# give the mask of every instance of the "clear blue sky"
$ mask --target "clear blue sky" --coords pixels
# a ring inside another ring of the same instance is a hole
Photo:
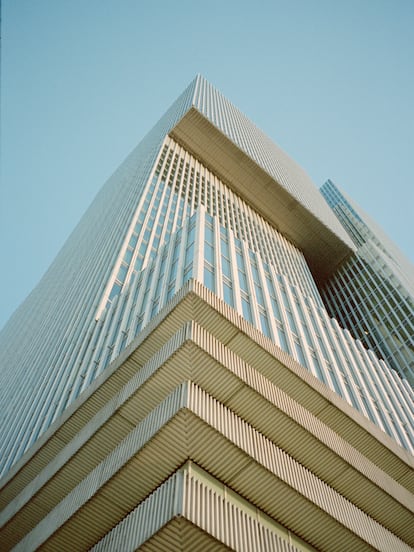
[[[202,73],[306,170],[318,186],[330,177],[378,222],[413,262],[414,257],[413,234],[414,178],[414,0],[271,0],[206,0],[2,0],[1,77],[1,175],[0,218],[1,274],[0,327],[39,280],[103,183],[197,73]]]

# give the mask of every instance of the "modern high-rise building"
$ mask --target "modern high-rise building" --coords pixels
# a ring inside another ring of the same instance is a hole
[[[360,339],[367,347],[372,349],[414,387],[414,267],[376,224],[329,179],[321,188],[322,193],[358,249],[322,287],[322,296],[331,315],[338,319],[343,327],[348,328],[356,339]]]
[[[349,308],[364,280],[374,287],[376,263],[359,272],[357,288],[341,283],[362,260],[361,246],[336,215],[302,169],[202,77],[197,77],[106,183],[37,287],[10,319],[0,336],[0,413],[1,417],[0,544],[2,550],[100,551],[159,550],[392,551],[414,550],[414,392],[408,381],[396,373],[410,375],[396,354],[398,347],[381,348],[379,338],[362,342],[359,331],[373,331],[378,316],[383,323],[379,291],[375,293],[375,303],[362,311]],[[357,301],[371,301],[368,287]]]

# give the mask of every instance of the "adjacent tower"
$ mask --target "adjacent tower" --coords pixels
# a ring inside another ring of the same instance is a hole
[[[7,550],[130,550],[141,549],[330,550],[410,550],[413,546],[414,397],[412,387],[373,352],[352,336],[326,309],[321,295],[360,251],[304,172],[201,76],[197,77],[107,182],[37,287],[12,317],[1,334],[0,408],[2,437],[0,499],[0,538]]]
[[[414,268],[399,250],[376,224],[337,187],[332,181],[328,180],[321,188],[321,192],[358,249],[323,286],[322,295],[332,316],[336,317],[342,326],[349,329],[354,336],[362,341],[367,347],[371,348],[414,387]]]

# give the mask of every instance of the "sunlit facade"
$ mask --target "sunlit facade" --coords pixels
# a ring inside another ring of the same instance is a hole
[[[359,254],[358,248],[304,172],[200,75],[195,79],[105,185],[41,281],[11,319],[1,334],[1,439],[0,538],[8,550],[125,550],[146,549],[225,550],[409,550],[413,547],[414,392],[409,384],[344,327],[340,308],[335,316],[325,308],[327,287]]]
[[[322,291],[322,295],[330,313],[338,319],[343,327],[348,328],[354,336],[364,342],[367,348],[371,348],[414,387],[414,268],[401,252],[372,220],[347,198],[332,181],[328,180],[321,188],[322,193],[358,249],[324,285]]]

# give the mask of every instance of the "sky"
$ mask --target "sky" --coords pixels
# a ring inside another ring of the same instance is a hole
[[[3,0],[1,7],[1,133],[0,236],[2,267],[0,271],[0,328],[38,282],[102,185],[197,73],[201,73],[306,170],[318,187],[330,177],[376,221],[414,263],[413,225],[414,187],[413,171],[414,149],[414,2],[410,0],[247,0],[156,0]]]

